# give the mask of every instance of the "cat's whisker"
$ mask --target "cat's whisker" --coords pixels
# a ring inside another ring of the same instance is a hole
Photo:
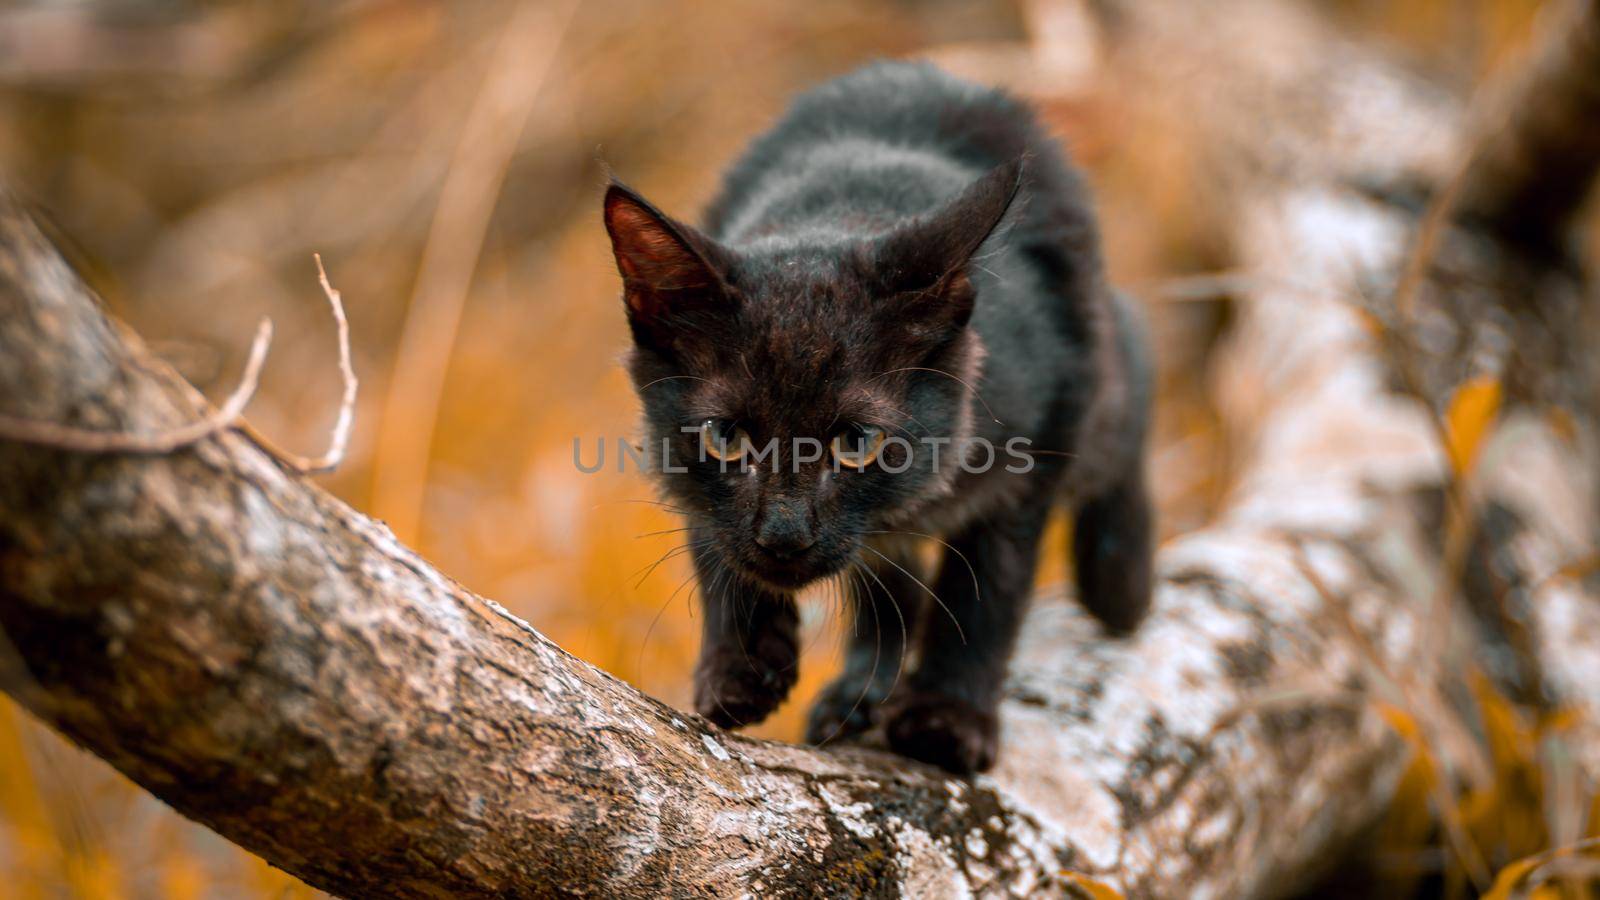
[[[717,706],[730,721],[735,718],[723,703],[719,692],[713,691],[712,696]],[[744,643],[742,634],[738,634],[739,646],[748,665],[750,662],[750,658]],[[721,583],[723,574],[727,571],[726,566],[718,571],[713,583]],[[724,594],[718,594],[725,601],[728,596]],[[708,604],[712,598],[706,597]],[[702,646],[702,652],[706,649]]]
[[[1009,249],[1004,240],[1013,233],[1013,227],[1008,225],[997,229],[991,236],[988,242],[993,248],[988,252],[976,255],[970,258],[973,262],[979,262],[1000,256]]]
[[[951,544],[935,535],[919,532],[909,531],[875,530],[862,533],[869,534],[903,535],[920,537],[935,541],[957,556],[968,569],[973,584],[975,601],[981,603],[982,596],[975,570],[968,558]]]
[[[714,538],[704,538],[699,540],[685,543],[666,551],[652,563],[629,576],[640,575],[632,586],[636,591],[654,572],[661,565],[671,559],[710,543]],[[640,570],[643,574],[639,575]]]
[[[1021,452],[1026,455],[1043,455],[1058,456],[1071,459],[1078,458],[1079,454],[1064,451],[1048,450],[1044,450],[1029,448]]]
[[[733,592],[724,589],[730,583],[731,569],[719,560],[713,560],[716,569],[709,582],[701,578],[700,587],[702,601],[706,608],[708,618],[712,615],[711,611],[714,606],[719,610],[719,615],[725,618],[737,616],[737,603]],[[747,664],[753,666],[753,662],[750,658],[740,629],[733,629],[742,654]],[[712,694],[719,708],[731,719],[732,715],[721,702],[720,696]],[[702,646],[702,653],[707,649]]]
[[[710,383],[710,380],[702,377],[689,375],[674,375],[655,379],[637,388],[638,391],[642,391],[656,384],[668,381],[677,380],[693,380]]]
[[[623,499],[602,501],[591,507],[591,511],[611,503],[630,503],[650,505],[656,506],[678,514],[687,515],[691,514],[688,510],[664,502],[645,499]]]
[[[642,641],[636,662],[635,670],[642,678],[643,672],[643,660],[649,642],[657,625],[661,619],[665,611],[677,595],[695,576],[692,572],[673,591],[662,604],[653,618]]]
[[[714,582],[713,593],[718,597],[726,615],[735,619],[739,613],[741,595],[733,589],[739,586],[738,579],[731,566],[718,562],[719,569]],[[744,627],[732,629],[738,642],[743,657],[748,667],[753,670],[756,668],[753,660],[750,656],[744,636],[753,623],[755,604],[746,604],[748,613]],[[720,697],[717,704],[721,707]],[[724,706],[723,711],[728,712]]]
[[[897,598],[890,594],[888,598],[891,607],[895,613],[901,634],[900,647],[896,660],[896,669],[889,688],[885,695],[885,699],[892,694],[897,687],[904,671],[905,663],[910,651],[909,642],[909,630]],[[877,640],[881,643],[883,630],[880,623]],[[863,588],[869,588],[864,578],[859,578]],[[874,608],[875,622],[879,615]]]
[[[918,436],[906,427],[896,424],[883,426],[890,432],[891,436],[898,436],[903,435],[908,442],[914,444],[917,442]],[[923,427],[923,433],[928,433],[927,429]]]
[[[862,690],[846,718],[854,714],[866,697],[875,682],[881,661],[882,653],[882,629],[881,616],[877,609],[877,604],[871,604],[875,642],[875,647],[873,664]],[[903,661],[904,654],[903,650],[900,656]]]
[[[685,587],[696,580],[698,573],[692,570],[690,574],[685,577],[668,597],[669,602],[676,598],[677,595],[682,592]],[[694,604],[691,602],[686,602],[693,596],[692,592],[685,595],[686,603],[686,610],[688,615],[691,620],[695,618],[694,609]]]
[[[746,613],[745,630],[747,631],[753,627],[755,614],[757,610],[757,603],[753,597],[751,602],[746,603]],[[734,583],[737,584],[736,578]]]
[[[632,536],[636,539],[686,532],[692,530],[692,526],[684,526],[680,527],[642,533]]]
[[[899,415],[903,416],[918,427],[925,433],[930,433],[930,430],[914,416],[903,410],[888,404],[883,404],[884,408]],[[896,425],[890,425],[887,427],[897,428],[908,436],[912,435],[910,431],[902,426]]]
[[[893,694],[903,673],[905,659],[909,649],[909,632],[904,615],[900,608],[898,600],[869,565],[861,564],[859,568],[873,579],[883,590],[896,614],[899,624],[902,637],[902,648],[895,675],[887,695]]]
[[[833,598],[830,608],[830,615],[834,620],[844,623],[848,619],[854,628],[854,615],[851,608],[850,588],[847,582],[848,569],[843,569],[829,578],[833,588]],[[844,628],[840,627],[841,637],[845,636]]]
[[[838,736],[855,714],[871,689],[879,668],[882,650],[881,633],[875,604],[873,604],[874,630],[877,638],[872,668],[860,692],[850,708],[839,720],[831,733],[819,742],[817,746],[825,746]],[[857,610],[855,616],[859,627],[859,609],[862,604],[858,600],[856,604]]]
[[[822,623],[824,627],[828,622],[837,621],[842,622],[848,613],[848,597],[846,587],[843,581],[843,572],[830,576],[827,580],[829,588],[829,600],[827,610],[827,616]],[[823,629],[819,629],[819,634]]]
[[[984,272],[1002,284],[1006,284],[1007,280],[988,268],[978,263],[976,259],[969,261],[972,266]]]
[[[914,416],[903,410],[885,402],[878,401],[878,405],[888,411],[903,417],[913,423],[925,433],[931,433],[929,429]],[[871,423],[889,430],[899,431],[914,441],[916,436],[901,423],[885,421],[881,418],[876,418]],[[839,418],[837,414],[826,430],[831,431]]]
[[[882,372],[871,380],[906,371],[922,371],[942,375],[956,382],[965,388],[980,402],[991,419],[997,424],[1004,425],[995,415],[992,409],[982,395],[970,383],[955,375],[941,369],[930,367],[903,367]]]
[[[686,545],[681,544],[666,550],[654,560],[635,570],[626,577],[633,581],[633,588],[637,589],[657,565],[661,564],[669,555],[683,550]]]
[[[807,640],[801,647],[801,656],[813,649],[821,638],[825,630],[826,623],[838,614],[838,598],[835,581],[831,577],[821,581],[818,588],[822,595],[821,599],[825,610],[823,621],[819,623]]]
[[[861,547],[873,553],[917,583],[939,606],[946,614],[955,628],[962,644],[966,644],[966,639],[959,621],[952,611],[937,594],[919,578],[908,570],[877,550],[863,543]]]
[[[841,589],[844,593],[843,604],[848,606],[852,622],[852,636],[860,637],[861,632],[861,623],[859,613],[860,599],[854,594],[854,586],[852,582],[845,579],[853,578],[855,573],[848,567],[840,573]]]

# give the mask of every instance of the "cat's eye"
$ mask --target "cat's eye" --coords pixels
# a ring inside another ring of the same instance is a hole
[[[700,430],[701,445],[707,455],[722,462],[732,462],[740,460],[749,450],[751,443],[749,436],[745,430],[732,421],[724,419],[713,418],[703,421]]]
[[[834,458],[840,465],[853,469],[862,469],[876,460],[882,451],[886,437],[885,432],[877,426],[853,423],[847,426],[834,436],[829,447]]]

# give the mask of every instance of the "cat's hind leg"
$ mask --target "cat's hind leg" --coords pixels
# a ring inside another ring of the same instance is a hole
[[[1153,559],[1153,509],[1140,464],[1135,466],[1131,472],[1108,490],[1080,505],[1075,514],[1071,541],[1080,602],[1115,635],[1131,634],[1147,614],[1151,600]]]

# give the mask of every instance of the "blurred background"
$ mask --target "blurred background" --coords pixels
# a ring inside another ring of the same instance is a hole
[[[325,447],[340,398],[336,340],[311,254],[320,252],[348,310],[361,393],[349,457],[323,483],[475,591],[498,600],[570,651],[670,703],[686,707],[697,636],[686,560],[649,483],[631,471],[577,472],[572,441],[633,436],[637,405],[617,363],[627,341],[614,266],[597,213],[609,171],[691,220],[734,155],[802,88],[877,57],[930,56],[958,73],[1029,95],[1091,176],[1114,278],[1149,305],[1164,371],[1153,468],[1166,535],[1202,525],[1227,493],[1233,459],[1205,397],[1207,355],[1229,320],[1225,281],[1195,279],[1231,268],[1213,223],[1229,213],[1180,117],[1150,107],[1103,78],[1090,16],[1070,0],[819,0],[798,4],[748,0],[446,3],[441,0],[291,0],[224,3],[175,0],[0,1],[0,177],[32,203],[114,311],[195,384],[218,398],[236,381],[255,320],[270,315],[278,333],[249,421],[281,446],[312,456]],[[0,895],[20,897],[289,897],[315,893],[178,815],[0,699]],[[1423,77],[1463,94],[1524,38],[1539,5],[1533,0],[1324,0],[1313,5],[1357,40],[1380,43]],[[798,694],[757,734],[796,739],[807,700],[836,668],[836,627],[816,604],[807,621],[807,653]],[[1065,537],[1059,522],[1038,576],[1043,585],[1064,579]],[[1393,848],[1425,862],[1438,854],[1422,844]]]

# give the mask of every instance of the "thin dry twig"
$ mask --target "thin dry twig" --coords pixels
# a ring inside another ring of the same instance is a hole
[[[343,385],[343,389],[339,411],[326,452],[314,458],[301,456],[282,450],[246,423],[240,423],[242,430],[260,447],[285,465],[304,475],[325,473],[333,470],[341,463],[346,453],[359,389],[359,381],[353,369],[349,325],[342,301],[342,294],[331,285],[319,253],[314,253],[320,284],[329,304],[336,323],[339,348],[339,364]]]
[[[1483,141],[1481,137],[1464,147],[1442,189],[1431,199],[1415,234],[1393,294],[1393,305],[1401,325],[1409,326],[1414,319],[1416,300],[1455,210]]]
[[[271,456],[301,474],[323,473],[336,468],[346,454],[359,384],[352,362],[349,327],[340,292],[331,286],[319,254],[314,254],[322,289],[329,302],[337,326],[343,391],[340,408],[327,452],[311,459],[281,450],[242,419],[242,412],[256,392],[274,329],[270,318],[260,320],[240,382],[221,406],[199,421],[154,434],[136,434],[77,428],[50,422],[0,415],[0,440],[35,444],[73,452],[104,453],[168,454],[230,428],[238,429]]]
[[[1146,297],[1155,302],[1209,302],[1232,297],[1251,299],[1261,296],[1268,290],[1313,300],[1340,299],[1323,290],[1283,277],[1246,267],[1207,271],[1149,280],[1129,286],[1130,292],[1137,296]]]
[[[1327,708],[1344,710],[1359,714],[1371,709],[1371,697],[1368,692],[1341,688],[1330,688],[1322,683],[1308,683],[1303,686],[1286,686],[1244,697],[1238,707],[1228,710],[1216,720],[1203,739],[1208,742],[1237,726],[1250,717],[1263,717],[1282,712],[1293,712],[1314,704]]]
[[[273,328],[270,319],[264,317],[260,322],[239,384],[223,404],[209,415],[195,422],[154,434],[137,434],[77,428],[50,422],[0,415],[0,440],[40,445],[73,452],[98,453],[165,454],[186,447],[237,424],[244,409],[254,395],[271,340]]]

